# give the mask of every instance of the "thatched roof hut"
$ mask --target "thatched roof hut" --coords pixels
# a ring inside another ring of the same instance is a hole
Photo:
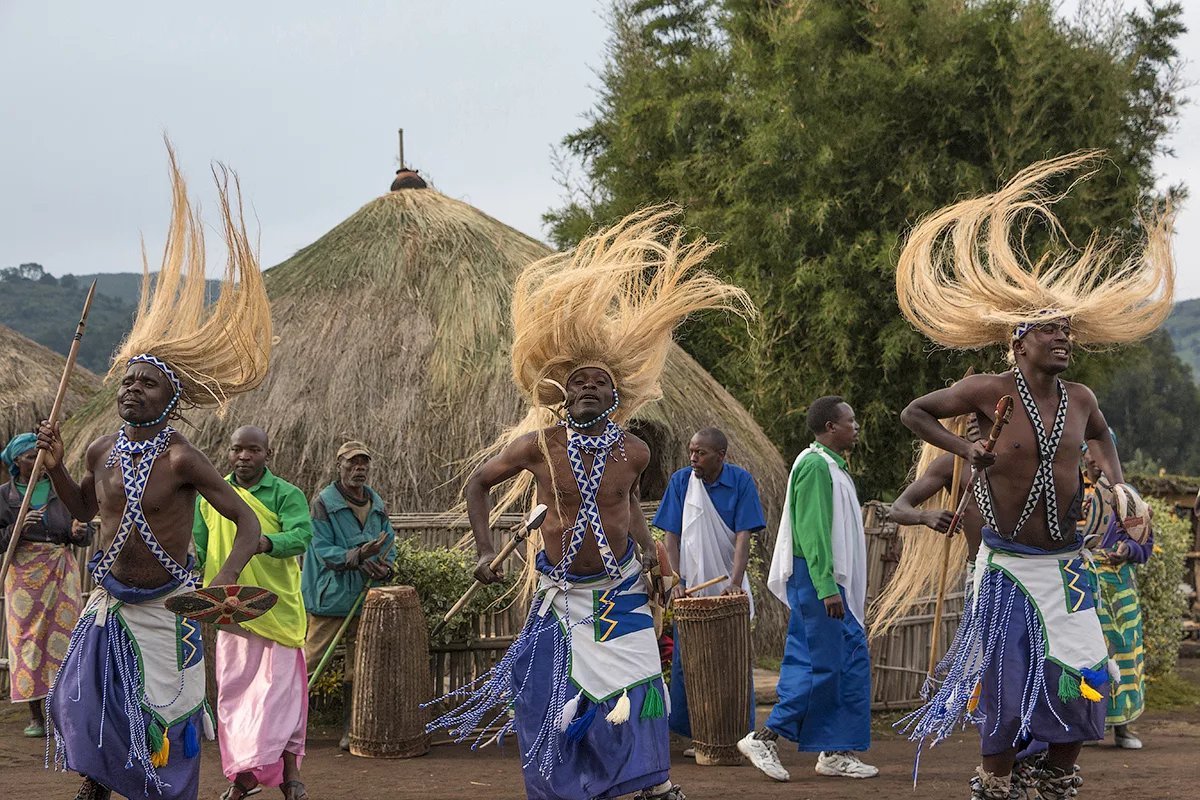
[[[235,399],[223,419],[211,413],[196,413],[179,429],[221,464],[228,435],[239,424],[256,424],[270,432],[278,472],[310,494],[333,478],[336,449],[344,439],[361,439],[377,453],[371,481],[394,513],[444,511],[458,502],[465,463],[526,411],[512,380],[508,352],[511,336],[508,305],[513,280],[523,266],[551,252],[546,246],[462,202],[426,188],[396,190],[371,201],[321,238],[265,273],[277,339],[267,380],[259,389]],[[723,428],[731,441],[730,459],[753,472],[770,520],[778,521],[788,470],[776,448],[744,408],[683,350],[676,347],[665,368],[663,400],[646,408],[634,427],[655,453],[642,490],[646,499],[658,499],[672,471],[686,463],[686,444],[694,431],[709,424]],[[98,402],[65,431],[71,460],[78,465],[88,442],[117,426],[113,402]]]
[[[0,447],[17,433],[32,430],[40,420],[47,417],[52,407],[65,363],[63,356],[25,337],[8,327],[0,324]],[[97,376],[76,364],[64,401],[63,416],[68,416],[82,406],[84,402],[100,388],[101,382]]]

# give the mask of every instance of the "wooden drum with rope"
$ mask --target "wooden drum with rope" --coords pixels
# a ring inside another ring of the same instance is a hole
[[[741,594],[677,599],[673,603],[676,628],[680,641],[682,666],[686,687],[695,756],[697,765],[737,765],[743,762],[736,743],[745,735],[750,712],[751,639],[748,595]]]
[[[431,715],[420,705],[431,700],[433,685],[430,673],[427,625],[416,590],[408,585],[370,588],[363,605],[358,631],[349,742],[350,752],[356,756],[380,758],[408,758],[426,754],[430,747],[430,736],[424,731]]]

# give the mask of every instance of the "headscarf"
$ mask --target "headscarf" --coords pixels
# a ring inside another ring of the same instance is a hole
[[[20,469],[15,461],[23,454],[37,448],[37,436],[32,433],[22,433],[12,438],[0,454],[0,458],[14,480],[20,476]]]

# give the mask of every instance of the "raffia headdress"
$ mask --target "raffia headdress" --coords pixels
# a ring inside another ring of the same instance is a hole
[[[1066,194],[1051,195],[1044,184],[1052,177],[1094,163],[1103,153],[1089,150],[1039,162],[1023,170],[1000,191],[951,205],[921,219],[908,237],[897,265],[896,290],[902,314],[921,332],[942,347],[972,349],[1010,342],[1018,325],[1049,316],[1069,318],[1073,337],[1083,346],[1130,343],[1146,337],[1165,321],[1173,305],[1174,269],[1171,248],[1173,214],[1169,210],[1145,221],[1146,241],[1141,251],[1121,260],[1118,242],[1093,235],[1082,249],[1067,246],[1058,254],[1032,259],[1026,249],[1025,235],[1036,224],[1054,240],[1068,241],[1050,207]],[[1094,167],[1079,179],[1091,177]]]
[[[699,268],[717,246],[701,239],[685,243],[683,230],[673,223],[677,211],[660,205],[635,212],[613,226],[583,240],[573,251],[549,256],[525,268],[516,281],[512,302],[513,331],[512,361],[515,383],[536,407],[560,406],[564,400],[562,387],[571,373],[585,366],[599,366],[609,374],[620,393],[620,406],[610,415],[617,424],[629,419],[644,405],[662,397],[659,382],[675,329],[689,314],[710,309],[731,310],[746,316],[754,311],[746,293]]]
[[[199,212],[193,210],[172,146],[167,144],[172,185],[172,213],[161,267],[152,286],[149,265],[143,249],[143,278],[141,295],[133,327],[118,349],[108,378],[119,376],[131,361],[144,361],[163,368],[177,390],[176,408],[201,407],[223,407],[231,397],[258,387],[267,373],[272,342],[270,308],[259,266],[242,217],[242,201],[237,177],[221,164],[213,168],[228,254],[220,295],[212,305],[206,304],[205,245]]]

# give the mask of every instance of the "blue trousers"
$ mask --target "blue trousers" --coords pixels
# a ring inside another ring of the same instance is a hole
[[[805,560],[796,557],[787,590],[791,614],[778,687],[778,700],[766,723],[771,730],[797,744],[799,751],[866,751],[870,745],[870,665],[865,631],[848,609],[843,620],[830,618],[812,583]]]

